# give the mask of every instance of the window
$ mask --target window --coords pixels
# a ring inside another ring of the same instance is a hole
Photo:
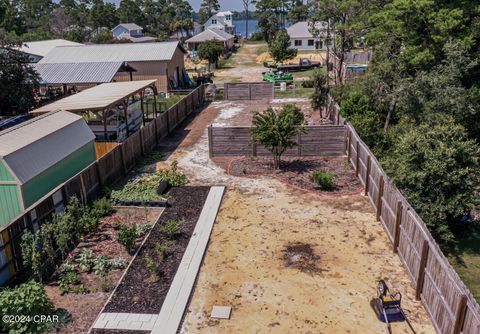
[[[314,46],[314,40],[308,40],[308,46]]]
[[[227,15],[226,18],[227,21],[230,21],[231,20],[231,16],[229,15]]]
[[[216,19],[212,19],[212,21],[211,21],[213,25],[217,24],[217,20]]]
[[[302,46],[302,40],[295,40],[295,46]]]

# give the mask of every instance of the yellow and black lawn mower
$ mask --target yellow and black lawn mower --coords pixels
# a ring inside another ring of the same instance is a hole
[[[378,319],[383,322],[386,323],[389,334],[392,334],[391,323],[396,322],[406,321],[408,325],[414,334],[416,333],[405,313],[401,307],[401,302],[402,296],[400,292],[390,293],[389,289],[384,280],[380,280],[378,283],[377,288],[378,297],[372,299],[370,303],[377,316]]]

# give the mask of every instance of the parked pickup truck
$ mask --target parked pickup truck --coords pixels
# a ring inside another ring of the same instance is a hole
[[[301,58],[298,64],[285,64],[277,65],[277,70],[282,71],[298,71],[309,70],[313,68],[319,67],[321,64],[320,62],[313,62],[308,59],[304,58]]]

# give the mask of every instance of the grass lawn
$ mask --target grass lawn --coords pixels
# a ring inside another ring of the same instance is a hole
[[[295,81],[296,81],[300,78],[310,78],[314,72],[315,70],[316,69],[312,69],[310,70],[294,72],[291,72]]]
[[[450,262],[479,303],[480,301],[480,228],[477,228],[467,234],[460,240],[456,254],[449,256]]]
[[[262,54],[269,51],[268,45],[262,45],[257,51],[257,55],[261,55]]]
[[[300,83],[296,83],[296,86],[294,91],[290,86],[286,91],[280,91],[280,87],[275,87],[275,98],[306,98],[310,97],[314,90],[313,88],[303,88]]]

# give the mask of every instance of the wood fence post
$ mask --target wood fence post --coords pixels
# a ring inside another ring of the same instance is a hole
[[[123,167],[123,173],[125,177],[128,173],[128,169],[126,163],[124,154],[123,149],[123,144],[120,144],[119,146],[120,150],[119,148],[122,163]]]
[[[401,201],[397,201],[396,210],[396,214],[394,230],[394,234],[393,251],[396,254],[398,251],[399,242],[400,234],[400,228],[402,216],[402,205]]]
[[[301,134],[299,134],[301,133],[297,134],[297,155],[300,156],[302,155],[301,144]]]
[[[426,264],[428,256],[429,249],[429,245],[427,240],[424,240],[422,247],[421,255],[418,273],[417,274],[417,280],[415,290],[416,288],[416,295],[415,293],[416,300],[420,300],[421,295],[423,288],[425,277],[425,272]]]
[[[453,329],[452,334],[460,334],[462,329],[462,326],[464,322],[467,309],[467,299],[466,295],[462,295],[457,308],[455,316],[456,320]]]
[[[360,145],[359,141],[357,141],[356,146],[356,164],[355,169],[356,177],[358,177],[359,171],[360,153],[359,155],[360,149]]]
[[[166,118],[167,128],[167,135],[171,132],[170,127],[170,121],[169,119],[172,108],[168,108],[170,109],[167,109],[165,113],[166,113],[166,117],[164,118]]]
[[[252,155],[253,157],[257,157],[257,144],[255,141],[252,145]]]
[[[382,199],[384,187],[384,179],[383,175],[379,175],[378,184],[378,191],[376,201],[376,220],[379,221],[380,219],[382,208]]]
[[[153,123],[154,121],[154,128],[155,134],[154,132],[155,142],[155,147],[158,147],[159,143],[158,133],[157,118],[154,118]]]
[[[367,157],[367,166],[366,171],[365,186],[364,195],[366,196],[368,195],[370,179],[371,163],[371,157],[369,154]]]
[[[351,153],[351,130],[352,129],[348,128],[349,129],[348,133],[347,142],[347,155],[348,161],[350,161]]]
[[[101,174],[100,167],[98,161],[98,159],[96,163],[96,168],[100,189],[105,185],[104,181]]]
[[[209,154],[209,158],[213,158],[213,133],[212,126],[211,124],[208,128],[208,136]]]
[[[84,204],[86,205],[88,200],[87,192],[84,179],[84,174],[82,173],[78,176],[80,176],[80,181],[81,189],[84,200]]]
[[[143,128],[139,130],[139,134],[140,148],[141,154],[142,156],[145,155],[144,143],[143,132],[144,132],[143,129],[145,128]]]

